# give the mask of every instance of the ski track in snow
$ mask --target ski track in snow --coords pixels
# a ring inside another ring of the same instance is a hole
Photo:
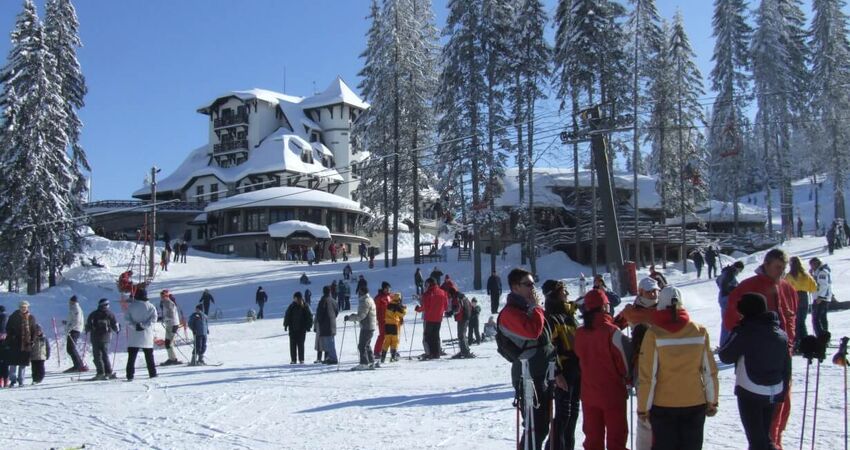
[[[4,405],[15,414],[0,415],[0,441],[8,448],[65,448],[86,444],[88,448],[236,449],[323,448],[389,449],[402,448],[476,449],[513,448],[516,417],[508,364],[496,352],[492,341],[471,348],[480,358],[461,360],[418,361],[414,358],[422,352],[422,323],[410,306],[399,347],[401,360],[370,372],[350,372],[357,361],[355,332],[339,318],[336,340],[341,366],[315,365],[314,333],[307,334],[304,365],[289,365],[289,335],[282,330],[282,316],[292,292],[305,288],[296,281],[303,271],[312,278],[313,308],[319,302],[321,285],[340,278],[344,263],[311,266],[190,253],[189,264],[171,264],[169,272],[161,273],[150,291],[153,298],[160,288],[171,288],[184,312],[189,312],[205,287],[210,288],[226,319],[211,322],[207,359],[222,366],[190,367],[186,365],[158,367],[158,378],[148,379],[143,357],[138,358],[135,382],[124,382],[126,359],[123,333],[114,367],[120,379],[113,381],[75,382],[76,375],[59,373],[70,364],[61,342],[62,364],[57,366],[54,346],[43,385],[3,390]],[[79,293],[86,314],[103,294],[117,301],[113,282],[129,261],[133,245],[114,244],[95,239],[92,248],[102,253],[108,269],[71,268],[64,283],[31,300],[34,314],[53,336],[49,318],[64,319],[70,292]],[[831,353],[820,369],[816,448],[840,448],[843,436],[843,370],[831,364]],[[745,441],[736,408],[733,370],[722,370],[719,414],[706,420],[704,449],[740,449]],[[715,282],[680,273],[681,265],[669,264],[667,278],[682,289],[691,318],[709,328],[715,346],[720,324]],[[850,296],[850,253],[845,248],[828,257],[821,238],[789,241],[785,246],[792,255],[819,256],[833,268],[836,295],[842,300]],[[412,303],[414,265],[402,258],[398,268],[367,268],[365,263],[351,262],[355,275],[365,274],[373,291],[385,279],[402,292],[409,307]],[[806,367],[804,359],[794,357],[792,411],[784,441],[786,449],[799,446]],[[471,263],[454,261],[455,249],[449,262],[437,264],[482,305],[481,328],[489,316],[489,300],[484,292],[472,290]],[[541,263],[541,278],[566,278],[573,293],[578,271],[591,272],[557,254]],[[243,319],[260,283],[270,295],[266,319],[247,324]],[[814,393],[817,362],[809,368],[809,389],[804,446],[811,446]],[[829,314],[830,328],[836,338],[850,333],[850,311]],[[748,264],[741,278],[750,276],[764,252],[743,258]],[[503,278],[517,259],[510,250],[508,261],[497,260]],[[3,293],[0,302],[11,309],[20,297]],[[190,354],[191,344],[180,342],[181,360]],[[164,349],[155,350],[157,362],[166,360]],[[441,329],[443,340],[450,337],[445,321]],[[579,443],[583,440],[580,418],[576,436]],[[426,276],[435,264],[420,265]],[[113,300],[112,309],[121,316],[119,303]]]

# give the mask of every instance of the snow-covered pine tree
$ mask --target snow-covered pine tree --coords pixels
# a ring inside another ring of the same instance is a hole
[[[681,13],[677,12],[674,18],[668,49],[672,72],[671,87],[674,94],[671,139],[674,143],[672,150],[667,156],[666,172],[662,176],[662,182],[665,183],[668,196],[668,210],[679,216],[683,216],[696,210],[697,206],[707,199],[707,189],[705,177],[706,159],[703,136],[700,130],[705,121],[699,99],[704,93],[702,86],[702,77],[694,61],[695,56],[685,31]]]
[[[672,165],[670,161],[671,155],[675,152],[674,141],[672,137],[674,123],[676,91],[673,82],[673,74],[674,68],[668,43],[671,30],[667,21],[662,19],[662,34],[665,38],[664,46],[654,62],[655,69],[652,73],[649,90],[651,101],[651,105],[649,125],[645,140],[651,142],[651,151],[649,157],[649,172],[656,174],[656,190],[659,192],[662,210],[665,215],[671,208],[669,200],[668,184],[665,180],[669,179],[671,175],[668,171]]]
[[[530,268],[532,273],[536,273],[535,240],[534,206],[533,175],[534,159],[534,126],[537,101],[546,98],[544,87],[547,79],[551,76],[550,71],[551,50],[544,36],[544,28],[548,20],[542,3],[538,0],[520,0],[515,12],[515,22],[517,26],[516,42],[512,46],[514,53],[512,57],[514,64],[512,68],[515,82],[511,100],[517,125],[517,159],[520,177],[520,209],[525,202],[522,187],[524,177],[528,180],[528,197],[527,210],[517,212],[522,219],[517,227],[523,229],[522,235],[526,252],[530,257]],[[525,147],[522,138],[523,129],[528,133]],[[528,172],[526,178],[523,173],[526,167]]]
[[[640,250],[639,226],[638,179],[639,173],[645,173],[640,152],[640,106],[647,101],[649,84],[652,78],[652,73],[655,69],[654,61],[662,50],[664,41],[664,37],[661,30],[660,19],[654,0],[631,0],[633,8],[629,15],[626,28],[631,48],[632,62],[632,105],[633,127],[632,154],[628,161],[627,168],[631,169],[633,177],[634,243],[635,254],[631,258],[640,263],[641,259]]]
[[[714,16],[712,21],[715,43],[713,56],[714,66],[710,74],[711,86],[717,95],[713,106],[708,138],[711,167],[709,173],[712,196],[727,201],[733,201],[734,233],[738,233],[738,222],[739,210],[737,199],[742,193],[743,179],[748,166],[741,163],[743,159],[743,131],[741,124],[748,101],[748,94],[750,90],[749,59],[749,46],[752,30],[746,21],[747,6],[745,0],[715,0]]]
[[[440,140],[444,142],[438,150],[438,157],[445,174],[442,178],[445,184],[443,190],[447,191],[450,186],[461,186],[466,178],[470,179],[473,210],[481,207],[481,182],[486,182],[487,166],[481,167],[491,157],[479,140],[487,121],[484,112],[487,102],[483,69],[485,62],[479,38],[481,19],[481,0],[450,0],[448,4],[449,12],[443,32],[447,40],[442,50],[441,59],[442,68],[436,100],[436,107],[440,117],[438,127]],[[480,222],[472,217],[474,247],[473,255],[474,274],[473,289],[482,289],[481,263]]]
[[[812,25],[811,42],[813,70],[812,75],[813,108],[816,117],[819,118],[821,150],[818,156],[829,169],[829,175],[834,184],[834,217],[847,219],[844,204],[844,191],[847,176],[850,172],[850,152],[848,148],[850,136],[845,125],[850,107],[850,97],[847,92],[850,81],[850,44],[848,40],[848,17],[843,11],[846,4],[841,0],[813,0],[814,17]]]
[[[71,209],[70,214],[79,217],[83,215],[83,203],[86,197],[88,186],[83,171],[91,171],[85,151],[79,141],[82,128],[82,123],[76,112],[83,107],[87,88],[80,64],[77,58],[77,51],[82,45],[79,35],[79,24],[74,7],[70,0],[49,0],[45,8],[44,31],[48,49],[56,59],[56,75],[60,80],[62,97],[64,101],[66,117],[66,129],[74,179],[69,202]],[[83,244],[83,236],[80,227],[68,226],[67,237],[73,251],[79,251]],[[56,264],[53,263],[49,275],[49,285],[54,286]]]
[[[40,290],[41,275],[50,260],[65,260],[70,250],[65,239],[66,229],[73,225],[69,201],[74,180],[72,163],[65,151],[68,143],[65,127],[67,117],[59,83],[56,75],[56,60],[47,47],[44,30],[39,20],[33,0],[25,0],[23,10],[17,17],[15,27],[11,34],[11,48],[6,65],[2,71],[3,93],[0,104],[4,109],[6,122],[2,139],[2,164],[6,172],[0,181],[0,216],[4,218],[0,226],[3,245],[0,249],[3,258],[20,262],[22,252],[26,267],[15,267],[10,270],[13,277],[25,273],[28,279],[28,293],[34,294]]]

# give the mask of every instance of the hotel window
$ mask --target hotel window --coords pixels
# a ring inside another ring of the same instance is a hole
[[[204,199],[204,186],[199,184],[196,188],[196,196],[195,201],[203,201]]]
[[[218,183],[212,183],[210,186],[210,201],[213,202],[217,201],[219,197],[218,193],[219,187]]]
[[[247,226],[246,231],[266,231],[268,224],[267,219],[265,211],[259,210],[257,211],[249,211],[247,214]]]
[[[311,164],[313,163],[312,152],[310,149],[302,149],[301,160],[306,163]]]

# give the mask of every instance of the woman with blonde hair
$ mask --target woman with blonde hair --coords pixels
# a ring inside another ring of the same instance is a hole
[[[808,335],[807,329],[805,323],[810,304],[810,293],[817,291],[817,284],[814,278],[805,270],[799,257],[794,256],[789,259],[789,273],[785,275],[785,280],[790,283],[797,293],[798,303],[795,325],[796,332],[795,334],[794,351],[797,352],[799,344],[804,337]]]

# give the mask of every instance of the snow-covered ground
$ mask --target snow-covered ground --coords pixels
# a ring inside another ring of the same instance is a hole
[[[136,382],[77,382],[61,372],[70,365],[64,347],[47,362],[48,373],[44,384],[0,391],[7,414],[0,414],[0,440],[5,448],[66,448],[86,444],[86,448],[363,448],[512,448],[515,437],[515,415],[508,363],[498,355],[492,342],[472,347],[478,358],[469,360],[409,361],[405,357],[421,353],[421,323],[415,324],[411,307],[401,344],[403,360],[369,372],[348,372],[356,361],[356,341],[352,325],[344,327],[341,316],[336,340],[342,363],[340,368],[313,364],[289,365],[288,339],[280,318],[294,291],[304,288],[296,281],[303,271],[309,275],[316,305],[322,285],[340,278],[345,263],[311,266],[233,258],[191,252],[187,264],[172,264],[168,272],[161,272],[150,290],[152,297],[164,287],[175,293],[181,307],[188,313],[204,289],[209,288],[225,319],[212,323],[207,359],[224,365],[200,367],[175,366],[159,368],[159,378],[149,380],[139,357]],[[116,276],[128,266],[135,246],[91,237],[90,255],[97,255],[107,269],[75,267],[66,272],[62,284],[30,299],[33,312],[52,337],[52,318],[61,321],[67,310],[67,297],[76,292],[87,314],[101,297],[111,298],[113,311],[120,312],[115,285]],[[826,361],[820,368],[820,393],[817,416],[817,449],[841,448],[843,438],[843,370]],[[720,413],[706,422],[705,449],[739,449],[746,445],[733,396],[734,373],[728,370],[721,372]],[[720,323],[714,283],[669,267],[667,278],[682,289],[691,318],[708,326],[717,337]],[[803,257],[821,256],[832,268],[836,294],[843,301],[850,293],[850,253],[842,249],[833,256],[825,255],[823,238],[792,239],[784,247],[789,253]],[[414,291],[412,260],[403,258],[396,268],[384,269],[382,258],[373,270],[355,259],[351,262],[355,275],[364,274],[373,292],[384,279],[404,294],[408,305]],[[793,410],[785,437],[786,449],[799,444],[806,363],[795,357]],[[490,316],[485,293],[472,291],[471,262],[457,262],[453,251],[449,262],[438,265],[482,303],[481,326]],[[571,278],[590,271],[557,252],[538,261],[542,278]],[[242,318],[252,305],[258,284],[268,292],[267,319],[247,324]],[[835,337],[850,334],[850,312],[837,312],[828,316]],[[505,260],[497,258],[498,270],[504,276],[519,260],[512,250]],[[123,379],[126,356],[121,350],[126,344],[122,333],[116,364],[119,379]],[[2,293],[0,303],[13,311],[21,295]],[[751,275],[762,255],[745,256],[745,276]],[[810,396],[805,441],[810,446],[813,400]],[[312,362],[314,334],[307,335],[307,359]],[[165,361],[165,350],[156,350],[157,361]],[[812,366],[810,385],[814,388],[816,366]],[[185,360],[191,347],[180,345]],[[427,276],[434,264],[420,266]],[[449,338],[449,328],[442,327],[443,339]]]

